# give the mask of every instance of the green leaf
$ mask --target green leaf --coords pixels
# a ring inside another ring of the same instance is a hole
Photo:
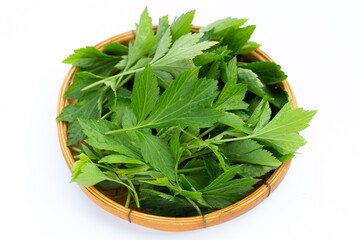
[[[68,126],[68,131],[67,146],[70,146],[75,144],[79,141],[82,141],[86,136],[83,132],[81,127],[78,121],[76,120],[71,122],[70,122]]]
[[[271,111],[270,106],[267,100],[266,99],[262,99],[260,103],[258,105],[253,112],[251,116],[247,122],[248,126],[253,127],[255,127],[254,131],[260,130],[262,128],[268,123],[271,117]]]
[[[171,25],[171,33],[173,37],[174,42],[175,41],[180,38],[180,37],[189,33],[192,29],[192,24],[191,24],[194,17],[195,11],[196,10],[192,10],[192,11],[182,14],[181,16],[175,19]]]
[[[203,159],[199,159],[196,158],[189,160],[186,164],[182,169],[185,169],[186,173],[186,178],[191,184],[193,186],[197,189],[201,189],[205,187],[210,184],[211,180],[211,179],[206,169],[204,164],[205,164]],[[191,171],[187,170],[191,169]],[[179,172],[181,171],[180,169]]]
[[[129,51],[129,59],[127,63],[127,67],[128,67],[132,66],[135,62],[149,52],[149,51],[153,46],[155,44],[156,38],[152,28],[152,21],[148,14],[147,7],[146,7],[141,15],[139,24],[137,27],[136,36],[135,40],[131,49],[131,51]]]
[[[281,66],[276,64],[277,63],[269,62],[255,62],[244,65],[239,66],[242,68],[250,69],[251,70],[256,74],[263,84],[270,85],[278,83],[286,79],[287,75],[282,71],[281,70]]]
[[[225,208],[237,202],[246,197],[247,196],[241,193],[228,193],[226,194],[203,194],[203,198],[212,208],[221,209]]]
[[[121,57],[108,55],[100,51],[94,47],[87,47],[83,48],[73,51],[76,52],[63,61],[63,63],[67,63],[81,68],[81,70],[90,72],[96,75],[103,76],[107,76],[114,70],[114,66],[121,60]]]
[[[142,208],[149,209],[153,209],[149,213],[162,216],[174,217],[175,216],[194,216],[194,208],[189,202],[182,198],[177,197],[154,190],[148,189],[142,189],[141,194],[144,195],[144,193],[148,194],[149,196],[140,200]]]
[[[245,122],[237,115],[233,113],[229,113],[227,112],[217,121],[220,123],[224,124],[242,132],[249,134],[250,134],[254,131],[253,130],[249,128]]]
[[[64,95],[64,97],[70,98],[73,99],[77,99],[82,97],[94,90],[99,90],[93,88],[89,91],[82,91],[80,90],[87,86],[104,78],[101,77],[93,74],[89,72],[81,72],[77,71],[75,74],[73,83],[69,86]]]
[[[243,193],[253,189],[253,185],[259,181],[261,180],[259,179],[247,178],[243,178],[241,179],[237,179],[222,183],[218,185],[216,189],[206,190],[201,190],[201,192],[205,195],[217,195],[231,193]]]
[[[247,86],[248,85],[239,83],[240,84],[236,84],[236,78],[234,82],[233,80],[227,82],[223,88],[217,100],[214,105],[215,108],[221,110],[232,110],[245,109],[249,106],[248,105],[247,103],[243,101],[245,94],[247,90]]]
[[[200,192],[195,192],[186,190],[183,190],[176,192],[176,195],[181,195],[183,196],[191,199],[197,201],[202,199],[202,193]]]
[[[55,119],[58,121],[73,121],[69,124],[68,133],[68,140],[67,145],[69,146],[75,144],[75,143],[84,139],[85,135],[82,130],[80,125],[77,120],[78,118],[89,119],[97,119],[101,116],[102,108],[102,100],[106,91],[106,88],[101,88],[96,91],[93,91],[84,96],[82,96],[76,104],[72,105],[68,105],[64,108],[62,113]]]
[[[115,105],[111,106],[110,109],[113,112],[111,116],[111,121],[116,124],[118,125],[122,125],[123,118],[125,111],[126,108],[130,108],[131,106],[131,102],[130,100],[126,98],[118,97]],[[119,96],[118,93],[117,95]]]
[[[262,145],[258,144],[256,141],[248,139],[232,142],[224,145],[223,150],[228,159],[232,162],[248,163],[252,164],[263,165],[273,167],[277,167],[281,165],[281,162],[277,159],[268,151],[264,149]]]
[[[86,141],[88,144],[96,148],[101,149],[113,151],[137,159],[142,159],[138,148],[132,145],[129,138],[126,133],[118,133],[110,135],[105,135],[105,132],[113,130],[118,128],[117,124],[104,120],[91,120],[79,119],[80,124],[84,132],[88,138]]]
[[[181,156],[184,150],[184,149],[180,147],[180,130],[181,129],[177,128],[174,134],[173,134],[169,143],[170,150],[174,158],[175,162],[175,166],[174,168],[176,177],[177,179],[177,174],[178,166],[180,159]]]
[[[247,43],[255,29],[256,25],[251,25],[249,26],[243,28],[233,29],[232,29],[228,31],[227,32],[223,39],[221,40],[220,45],[227,45],[228,49],[232,50],[234,54],[239,54],[237,53],[241,52],[243,46]]]
[[[237,52],[237,54],[242,55],[248,54],[249,53],[257,49],[262,45],[255,42],[249,41],[243,45]]]
[[[217,111],[205,108],[210,106],[216,95],[217,86],[217,82],[213,80],[197,79],[198,69],[193,69],[181,74],[173,83],[161,96],[155,106],[149,117],[144,121],[144,125],[155,127],[167,127],[179,124],[183,126],[205,127],[211,125],[220,115]]]
[[[228,17],[228,18],[218,20],[210,24],[205,27],[200,29],[199,32],[205,33],[213,29],[214,29],[213,33],[212,34],[212,40],[219,40],[226,35],[226,34],[230,29],[234,29],[239,27],[243,25],[247,20],[248,19],[240,19]]]
[[[100,117],[101,115],[102,106],[102,102],[103,96],[106,90],[106,88],[101,88],[96,91],[93,91],[89,93],[81,98],[79,100],[76,104],[71,105],[67,105],[63,110],[63,111],[57,118],[58,121],[72,121],[78,119],[76,118],[92,119],[96,119]]]
[[[260,165],[248,164],[241,164],[240,167],[237,172],[239,176],[244,177],[260,177],[272,170],[276,168],[274,167],[264,166]]]
[[[73,173],[72,177],[71,182],[77,182],[80,186],[89,187],[94,185],[102,181],[107,180],[108,180],[108,177],[84,154],[80,154],[80,160],[76,161],[72,168]]]
[[[170,32],[170,26],[164,33],[161,39],[158,44],[157,48],[155,52],[155,54],[151,62],[151,63],[156,61],[165,55],[168,51],[170,47],[172,42],[172,38]]]
[[[168,145],[159,138],[150,134],[138,132],[140,139],[140,144],[141,152],[145,161],[151,165],[154,168],[162,173],[170,179],[175,181],[175,162],[171,152]]]
[[[196,56],[202,54],[202,51],[207,49],[216,44],[217,42],[206,41],[200,42],[199,41],[203,34],[199,33],[193,34],[189,33],[182,36],[177,40],[174,43],[167,53],[161,58],[152,64],[154,69],[168,66],[178,61],[186,59],[192,59]],[[173,38],[174,40],[174,35]]]
[[[221,169],[219,165],[214,159],[210,158],[206,158],[204,159],[205,167],[208,173],[211,178],[211,180],[215,180],[221,173]]]
[[[99,160],[99,158],[98,154],[89,147],[82,143],[81,144],[81,148],[82,152],[86,154],[91,160]],[[81,126],[80,127],[81,129]],[[85,134],[84,135],[85,137]]]
[[[166,15],[159,19],[159,21],[156,34],[156,41],[154,45],[150,50],[149,52],[149,56],[153,56],[158,47],[160,41],[164,35],[164,34],[169,27],[170,26],[168,20],[168,16]]]
[[[248,89],[255,94],[263,98],[266,97],[269,101],[271,103],[278,108],[280,108],[285,104],[288,102],[288,96],[287,92],[282,89],[281,87],[277,87],[267,86],[262,83],[256,74],[252,71],[248,69],[245,69],[240,67],[239,69],[238,67],[238,81],[242,83],[244,83],[248,85]]]
[[[104,53],[108,55],[116,56],[120,56],[128,54],[128,48],[125,46],[117,42],[113,42],[105,46],[103,52]]]
[[[307,111],[300,108],[291,108],[291,102],[288,102],[278,113],[266,126],[250,135],[251,138],[257,139],[269,146],[273,148],[283,155],[296,152],[297,149],[305,144],[307,142],[297,133],[303,130],[309,126],[310,121],[316,113],[318,111]]]
[[[215,190],[222,184],[229,181],[230,180],[235,176],[240,166],[235,166],[233,167],[232,167],[227,170],[210,183],[209,185],[199,191],[204,192]]]
[[[152,73],[158,78],[158,81],[159,85],[165,89],[166,89],[170,86],[173,81],[173,77],[170,73],[165,71],[156,70]]]
[[[232,51],[228,50],[226,46],[219,46],[207,52],[197,56],[193,59],[195,65],[198,66],[202,66],[221,59],[226,56]]]
[[[157,79],[153,74],[149,64],[147,65],[144,71],[140,76],[139,79],[136,79],[133,86],[133,92],[131,100],[131,104],[138,123],[142,122],[148,115],[154,107],[159,97],[159,92],[160,90],[158,86]]]

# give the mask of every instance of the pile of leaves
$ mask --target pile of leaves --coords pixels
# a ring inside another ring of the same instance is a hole
[[[242,56],[261,46],[249,40],[255,28],[253,25],[241,27],[247,19],[228,18],[216,21],[195,33],[191,33],[194,10],[182,15],[169,24],[167,15],[159,20],[156,35],[152,27],[152,21],[145,9],[136,28],[136,38],[126,46],[115,42],[108,45],[101,51],[93,47],[80,48],[63,62],[77,67],[73,82],[63,96],[76,102],[65,107],[56,120],[68,122],[68,146],[79,154],[74,156],[77,160],[73,166],[72,180],[85,187],[96,186],[104,189],[127,188],[125,208],[131,206],[148,210],[150,214],[165,216],[191,216],[205,214],[228,206],[242,199],[265,174],[275,169],[293,157],[298,148],[304,145],[306,141],[297,133],[307,127],[315,112],[291,107],[287,92],[276,85],[287,77],[277,64],[270,62],[244,62]]]

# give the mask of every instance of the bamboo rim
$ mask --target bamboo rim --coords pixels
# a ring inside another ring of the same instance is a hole
[[[217,225],[235,218],[247,212],[265,200],[271,192],[275,190],[284,178],[290,166],[291,159],[287,163],[283,164],[276,170],[272,174],[266,181],[266,182],[245,198],[234,204],[223,209],[212,212],[203,216],[174,218],[176,217],[164,217],[151,215],[127,208],[118,203],[113,201],[106,196],[94,187],[84,188],[86,187],[80,187],[85,194],[94,202],[105,210],[127,221],[131,218],[131,222],[149,228],[165,231],[172,231],[176,232],[185,231],[189,231]],[[58,121],[57,126],[60,145],[66,162],[70,170],[75,161],[69,149],[66,144],[67,140],[67,127],[66,122]],[[58,100],[57,113],[59,115],[64,107],[70,103],[63,96],[66,90],[73,80],[74,74],[77,69],[73,66],[67,74],[61,87]],[[94,46],[101,50],[108,44],[113,42],[126,43],[134,39],[135,31],[129,31],[110,38]],[[246,59],[261,61],[274,61],[260,49],[258,49],[246,55]],[[279,85],[289,93],[289,97],[292,101],[292,108],[297,107],[297,103],[293,92],[287,80],[283,80]],[[194,26],[192,30],[194,33],[202,27]],[[153,28],[155,32],[158,27],[155,26]]]

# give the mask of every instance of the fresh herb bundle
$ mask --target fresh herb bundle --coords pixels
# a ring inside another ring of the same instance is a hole
[[[195,33],[191,33],[194,11],[183,14],[170,25],[167,16],[160,18],[156,35],[152,28],[152,21],[145,9],[136,28],[136,39],[126,46],[119,43],[110,43],[101,51],[93,47],[78,49],[63,62],[78,66],[73,82],[63,96],[77,101],[65,107],[56,120],[68,122],[68,145],[80,154],[73,157],[78,158],[73,167],[72,180],[85,187],[96,185],[103,189],[126,188],[126,207],[132,204],[138,208],[147,209],[147,213],[165,216],[190,216],[199,215],[229,206],[245,197],[263,175],[275,169],[293,157],[298,148],[304,145],[306,141],[297,133],[306,128],[316,111],[306,111],[300,108],[291,108],[287,92],[276,85],[287,77],[277,64],[270,62],[250,62],[238,61],[244,55],[258,48],[259,44],[249,41],[256,26],[241,27],[247,19],[226,18],[215,22]]]

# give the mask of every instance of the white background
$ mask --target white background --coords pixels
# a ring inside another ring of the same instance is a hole
[[[185,1],[118,1],[66,1],[8,1],[0,0],[0,66],[1,71],[0,104],[1,123],[0,208],[0,239],[191,239],[360,239],[359,228],[360,203],[359,184],[360,156],[359,73],[360,65],[359,6],[356,0],[329,1],[225,1]],[[295,93],[300,107],[319,110],[308,129],[301,133],[309,142],[293,160],[291,167],[285,179],[272,195],[257,207],[244,215],[221,225],[191,232],[175,233],[157,231],[131,224],[110,214],[99,207],[86,197],[77,185],[69,183],[71,175],[66,165],[59,146],[55,121],[58,93],[62,82],[70,66],[60,63],[76,48],[94,45],[103,40],[134,28],[146,4],[155,25],[158,18],[166,14],[171,18],[196,8],[195,25],[204,25],[229,16],[249,19],[248,23],[258,25],[252,40],[262,44],[262,49],[282,66]]]

